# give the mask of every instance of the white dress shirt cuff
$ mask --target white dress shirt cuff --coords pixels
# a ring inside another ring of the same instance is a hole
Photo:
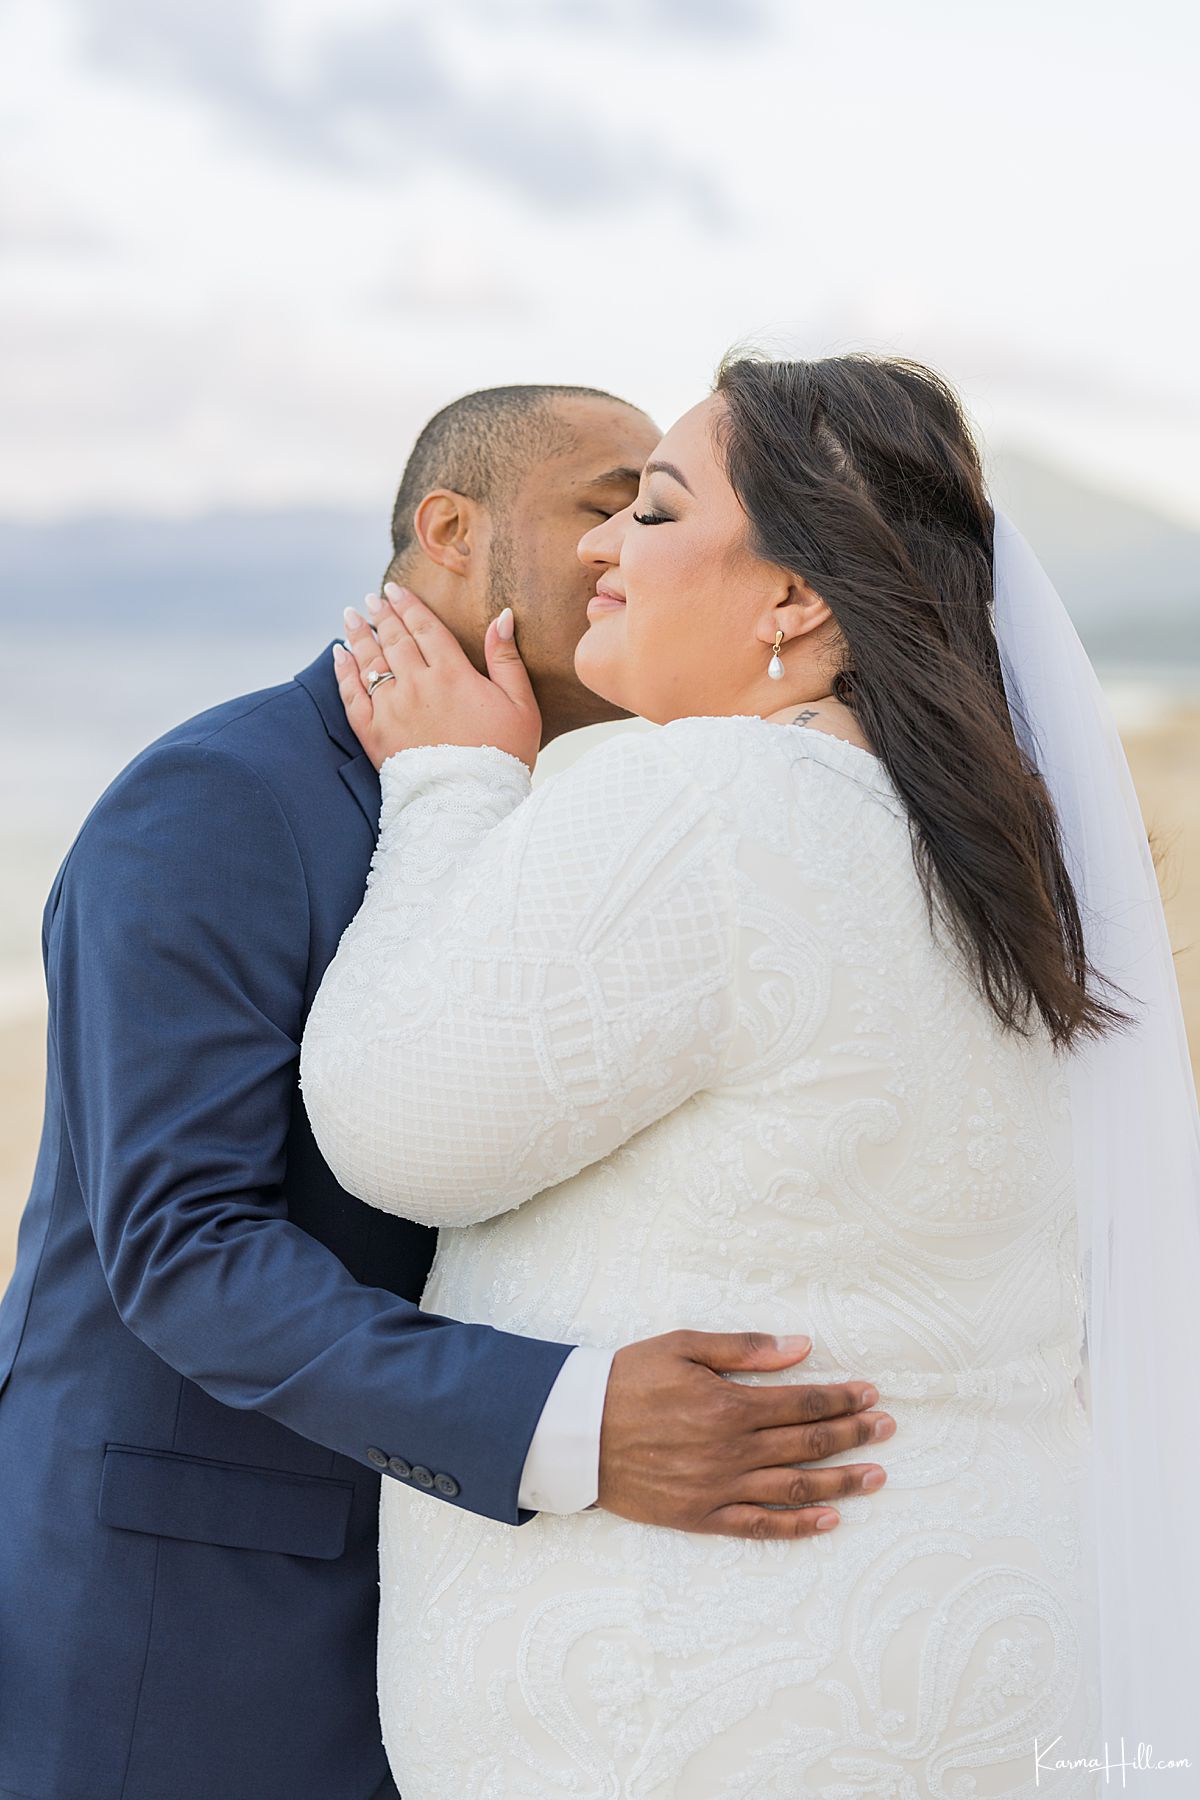
[[[571,1513],[590,1508],[598,1498],[600,1435],[608,1378],[615,1351],[577,1345],[566,1358],[549,1393],[529,1447],[519,1488],[518,1501],[520,1508],[556,1513]]]

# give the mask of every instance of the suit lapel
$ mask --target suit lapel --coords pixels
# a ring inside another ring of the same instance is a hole
[[[360,750],[357,755],[340,765],[339,774],[360,806],[370,825],[373,833],[378,833],[381,807],[381,793],[378,775],[366,755]]]
[[[320,713],[330,739],[346,753],[346,760],[340,765],[339,774],[366,817],[373,833],[378,831],[380,808],[380,787],[377,773],[358,743],[348,723],[337,687],[333,666],[331,644],[305,669],[296,674],[295,679],[309,694]]]

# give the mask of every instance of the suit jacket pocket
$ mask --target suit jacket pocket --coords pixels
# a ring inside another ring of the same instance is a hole
[[[105,1449],[98,1508],[100,1522],[117,1528],[220,1546],[330,1559],[342,1554],[354,1489],[350,1482],[228,1463],[177,1453],[108,1443]]]

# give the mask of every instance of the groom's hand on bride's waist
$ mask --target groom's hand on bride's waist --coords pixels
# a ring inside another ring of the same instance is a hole
[[[875,1463],[820,1464],[830,1456],[892,1435],[895,1420],[875,1408],[878,1393],[866,1380],[824,1385],[815,1381],[759,1385],[723,1380],[723,1372],[778,1371],[800,1362],[812,1347],[808,1338],[775,1338],[765,1333],[709,1333],[679,1330],[624,1346],[616,1352],[609,1377],[601,1431],[598,1506],[632,1520],[694,1532],[753,1538],[800,1538],[836,1525],[839,1516],[830,1504],[843,1496],[871,1492],[884,1484],[885,1472]]]

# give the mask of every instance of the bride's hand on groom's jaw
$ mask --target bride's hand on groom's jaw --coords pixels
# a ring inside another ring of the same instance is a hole
[[[891,1436],[895,1427],[890,1415],[874,1409],[878,1393],[864,1380],[825,1386],[815,1382],[762,1385],[725,1381],[720,1372],[781,1370],[802,1360],[812,1347],[808,1340],[780,1339],[756,1332],[725,1334],[676,1331],[625,1346],[614,1355],[602,1421],[598,1506],[632,1520],[694,1532],[749,1538],[795,1539],[833,1528],[839,1517],[830,1505],[840,1497],[875,1491],[885,1480],[884,1470],[872,1462],[814,1467],[833,1454]]]
[[[345,613],[348,648],[336,644],[333,651],[338,687],[352,729],[376,769],[393,753],[423,745],[491,746],[512,754],[532,769],[540,743],[543,722],[516,642],[511,607],[489,624],[483,645],[488,674],[477,671],[451,631],[414,593],[388,582],[382,596],[367,596],[368,620],[349,607]]]

